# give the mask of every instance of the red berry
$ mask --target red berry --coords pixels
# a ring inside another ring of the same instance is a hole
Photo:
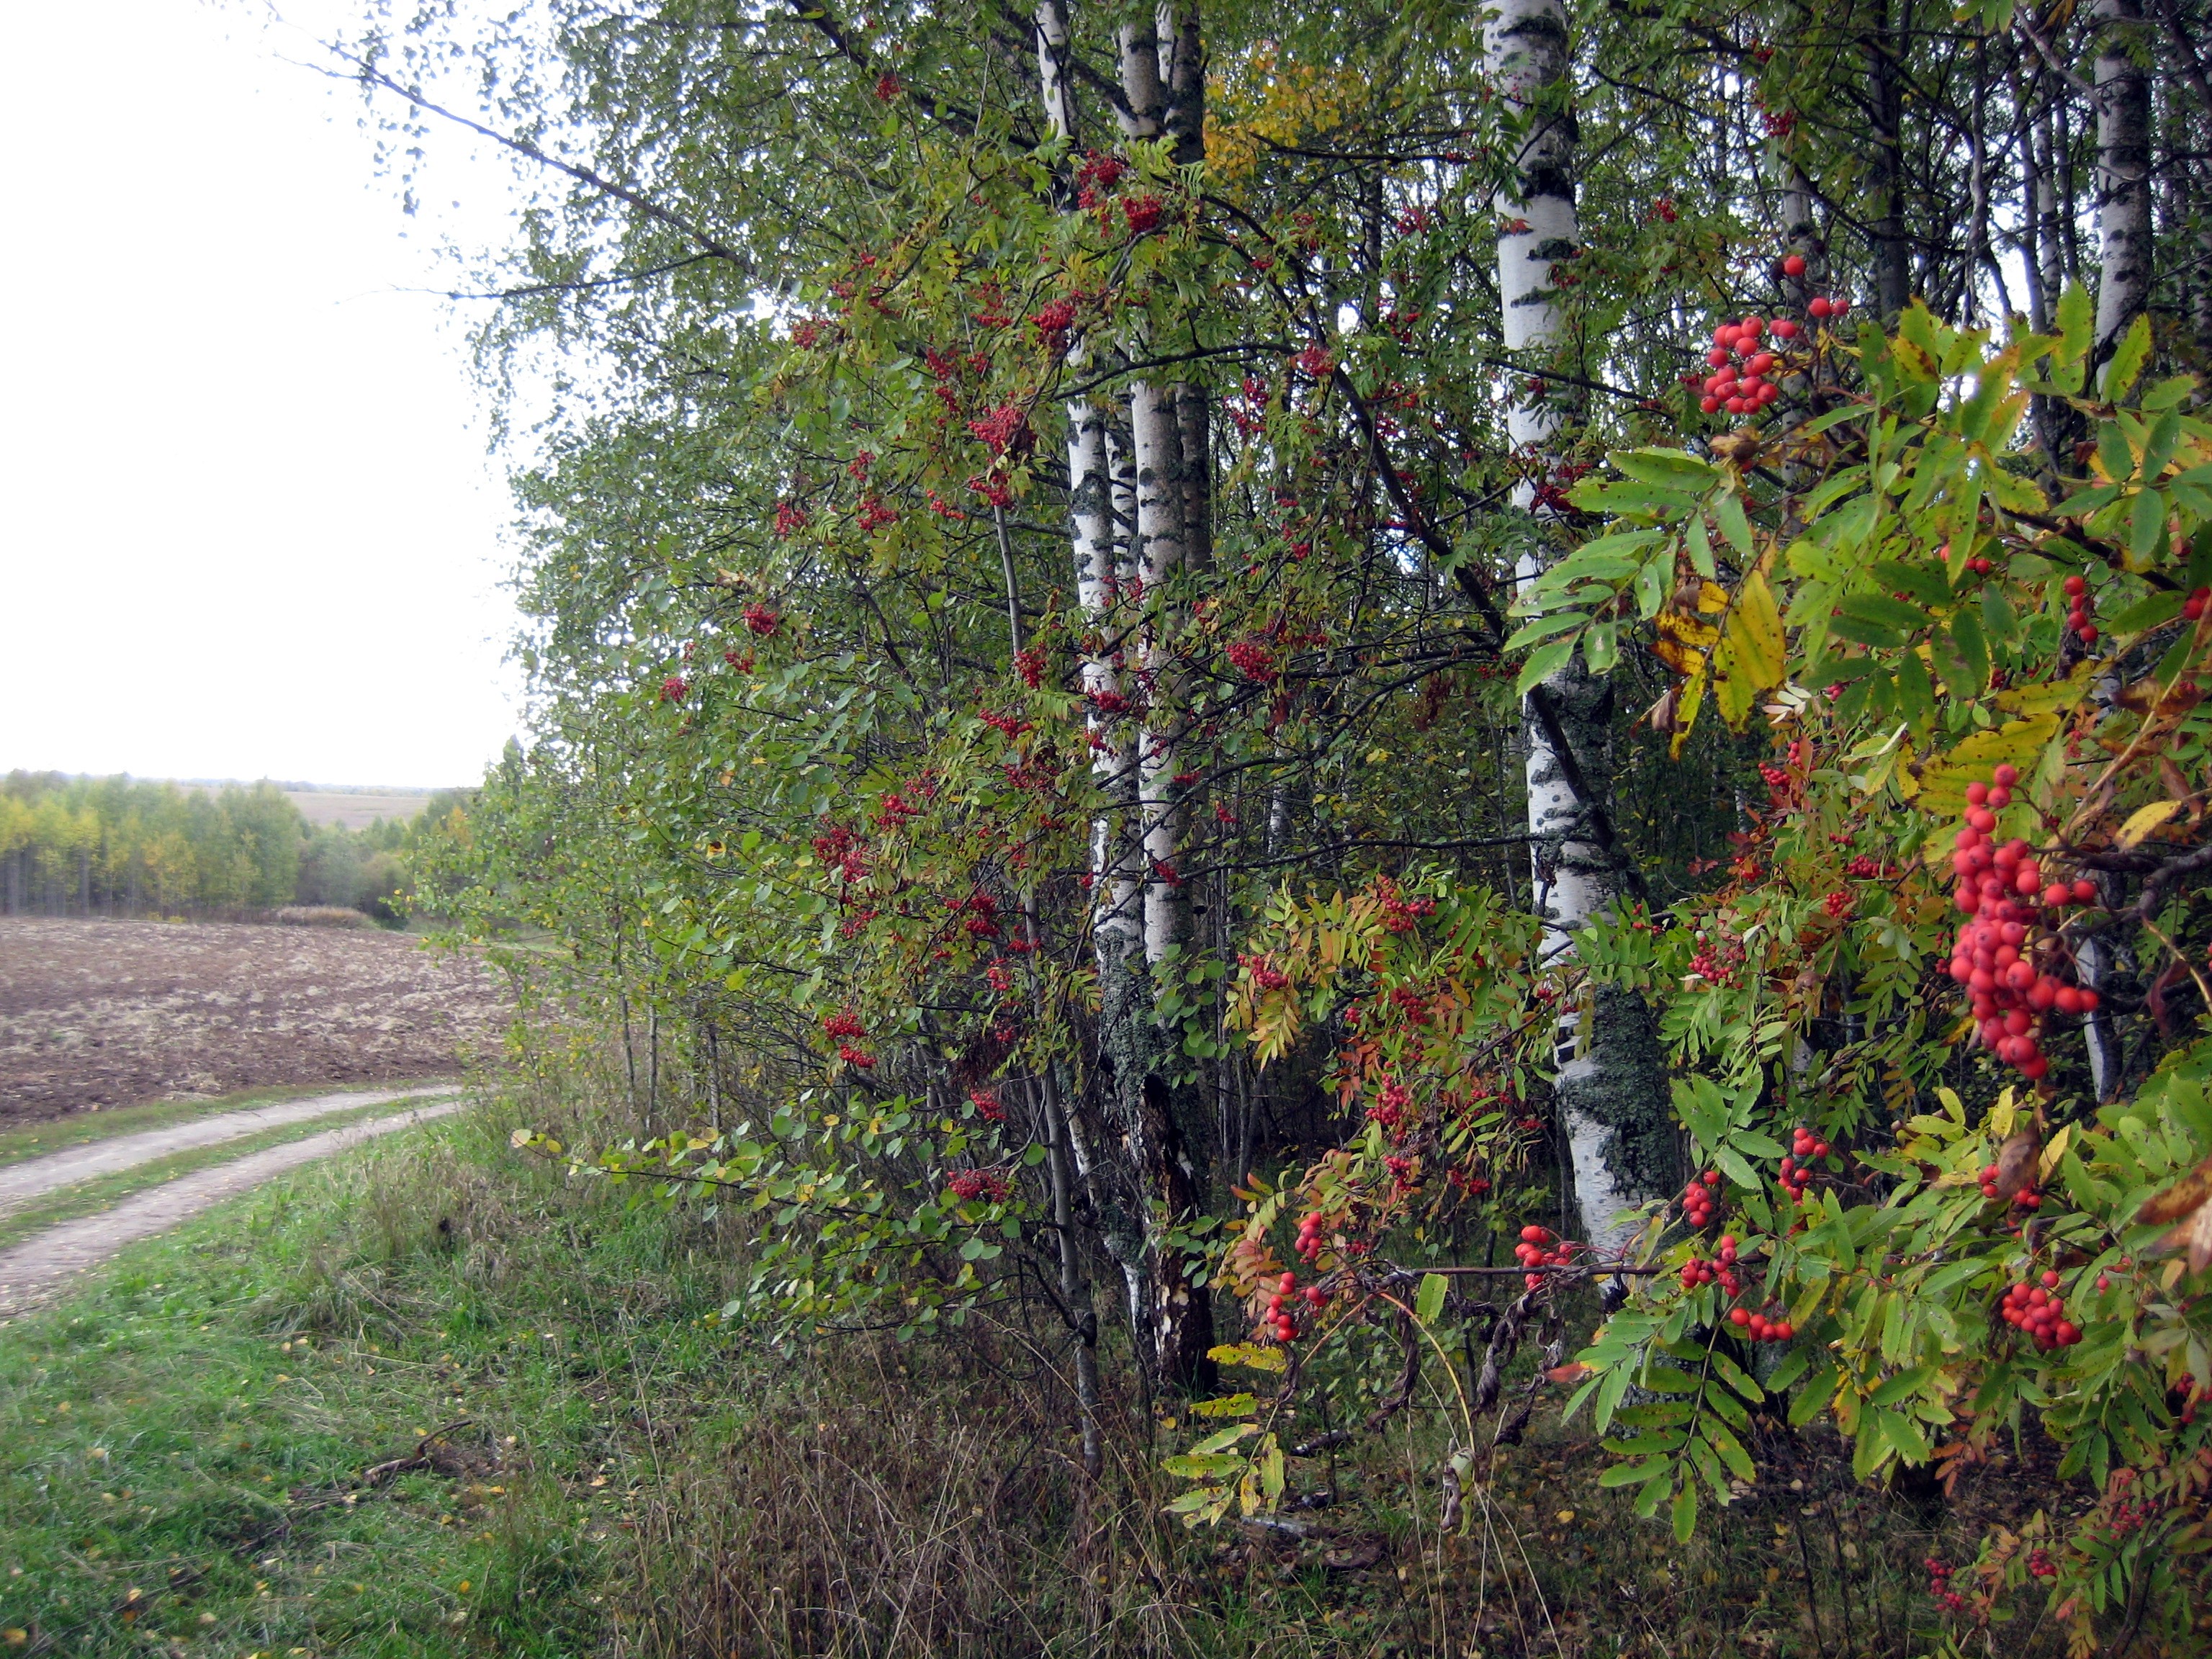
[[[2017,784],[2019,778],[2017,769],[2009,763],[2002,763],[1994,769],[1991,777],[1991,783],[2008,787]]]
[[[1807,267],[1805,259],[1801,255],[1790,254],[1783,260],[1783,270],[1785,275],[1791,277],[1802,276]]]
[[[2070,596],[2080,596],[2085,593],[2087,586],[2085,579],[2077,574],[2066,576],[2062,583],[2063,592]]]
[[[1797,323],[1787,319],[1777,319],[1771,325],[1771,331],[1776,337],[1785,340],[1794,338],[1799,331]]]
[[[1829,301],[1823,296],[1816,296],[1810,301],[1808,308],[1812,316],[1817,319],[1825,319],[1830,314],[1832,308]]]
[[[1730,1322],[1740,1328],[1748,1327],[1752,1319],[1751,1314],[1746,1310],[1740,1307],[1730,1310],[1729,1317]]]

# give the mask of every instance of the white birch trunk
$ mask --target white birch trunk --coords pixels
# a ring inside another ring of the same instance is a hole
[[[2098,0],[2093,14],[2101,27],[2094,71],[2097,98],[2097,154],[2095,188],[2101,262],[2095,325],[2098,361],[2106,358],[2148,302],[2152,274],[2153,228],[2149,173],[2151,100],[2148,77],[2128,54],[2129,46],[2140,44],[2141,0]]]
[[[1036,10],[1037,57],[1042,103],[1048,130],[1053,136],[1073,142],[1077,136],[1076,109],[1070,71],[1071,44],[1067,9],[1064,0],[1040,0]]]
[[[1529,131],[1516,161],[1517,184],[1501,191],[1495,204],[1501,228],[1496,246],[1504,343],[1510,353],[1540,352],[1559,341],[1561,321],[1553,269],[1574,246],[1579,233],[1571,174],[1576,137],[1570,114],[1557,107]],[[1523,714],[1534,907],[1543,920],[1547,958],[1563,964],[1572,954],[1571,934],[1596,916],[1613,897],[1605,850],[1587,837],[1578,801],[1542,723]],[[1557,1091],[1568,1133],[1574,1183],[1587,1241],[1601,1253],[1617,1249],[1626,1234],[1629,1202],[1602,1157],[1611,1129],[1575,1103],[1578,1094],[1596,1082],[1597,1056],[1582,1043],[1578,1019],[1571,1014],[1560,1022]],[[1491,76],[1499,95],[1522,109],[1555,97],[1569,70],[1567,21],[1563,0],[1502,0],[1485,36]],[[1551,397],[1516,390],[1507,413],[1508,431],[1517,456],[1540,464],[1551,454],[1563,421]],[[1571,743],[1584,755],[1596,752],[1568,714],[1590,703],[1578,659],[1546,684]],[[1543,569],[1543,549],[1532,542],[1516,563],[1516,586],[1526,587]],[[1516,505],[1534,511],[1534,486],[1525,483],[1516,489]]]
[[[1175,662],[1176,621],[1164,592],[1182,568],[1184,552],[1182,441],[1171,392],[1139,380],[1130,390],[1132,432],[1136,472],[1136,563],[1145,592],[1139,657],[1146,707],[1138,756],[1142,852],[1145,862],[1144,945],[1147,963],[1157,964],[1182,936],[1186,909],[1176,866],[1182,820],[1174,779],[1180,769],[1180,720]]]

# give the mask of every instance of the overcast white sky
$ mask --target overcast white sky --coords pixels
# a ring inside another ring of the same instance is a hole
[[[471,781],[519,723],[517,676],[502,663],[512,615],[504,592],[506,504],[449,301],[403,289],[453,284],[432,258],[430,229],[402,217],[393,184],[376,177],[356,90],[281,61],[308,47],[247,5],[183,0],[9,7],[0,64],[0,152],[10,155],[8,249],[0,276],[0,766],[178,777],[275,777],[343,784],[439,785]],[[495,241],[508,207],[502,166],[470,167],[455,144],[436,175],[441,228]],[[349,15],[343,0],[285,5],[302,22]]]

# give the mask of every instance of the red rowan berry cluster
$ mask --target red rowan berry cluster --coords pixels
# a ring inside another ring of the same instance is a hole
[[[1741,1282],[1735,1272],[1738,1253],[1737,1243],[1734,1236],[1723,1236],[1718,1242],[1716,1258],[1709,1261],[1693,1257],[1681,1269],[1681,1283],[1685,1290],[1694,1290],[1702,1285],[1717,1283],[1725,1295],[1732,1297],[1741,1293]]]
[[[1291,1310],[1292,1297],[1301,1295],[1309,1306],[1317,1310],[1326,1305],[1328,1297],[1318,1285],[1308,1285],[1299,1293],[1294,1272],[1283,1272],[1267,1298],[1262,1323],[1267,1334],[1285,1345],[1296,1340],[1298,1331]]]
[[[1731,1323],[1749,1336],[1752,1340],[1761,1342],[1786,1342],[1795,1338],[1794,1326],[1787,1320],[1770,1320],[1762,1314],[1739,1307],[1730,1310],[1729,1317]]]
[[[1568,1266],[1577,1246],[1573,1241],[1559,1240],[1550,1230],[1532,1224],[1522,1228],[1514,1254],[1524,1268],[1534,1269]],[[1534,1291],[1544,1282],[1543,1273],[1531,1270],[1524,1274],[1524,1287]]]
[[[866,874],[866,848],[849,828],[832,823],[812,840],[812,849],[825,868],[833,869],[847,880],[858,880]]]
[[[1292,366],[1300,372],[1317,381],[1327,378],[1334,369],[1334,361],[1329,353],[1318,344],[1308,344],[1292,358]]]
[[[1317,1260],[1324,1246],[1323,1233],[1326,1223],[1322,1213],[1317,1211],[1308,1212],[1301,1218],[1294,1249],[1297,1254],[1310,1261]]]
[[[1046,656],[1042,647],[1034,645],[1025,647],[1015,654],[1014,664],[1017,672],[1029,689],[1035,690],[1041,685],[1046,666]]]
[[[1832,1150],[1829,1143],[1816,1137],[1806,1126],[1799,1125],[1794,1132],[1791,1153],[1782,1158],[1778,1170],[1778,1182],[1792,1201],[1802,1201],[1809,1182],[1812,1161],[1826,1158]]]
[[[2202,618],[2209,607],[2212,607],[2212,586],[2200,586],[2191,591],[2184,602],[2181,614],[2185,620],[2194,623]]]
[[[857,1069],[864,1070],[872,1069],[877,1063],[875,1057],[853,1047],[848,1043],[840,1043],[837,1053],[839,1059]]]
[[[2005,1321],[2030,1334],[2039,1350],[2046,1352],[2080,1342],[2083,1334],[2078,1327],[2065,1318],[2063,1302],[2057,1290],[2062,1277],[2054,1270],[2045,1270],[2037,1282],[2021,1281],[2009,1287],[1999,1308]]]
[[[1999,1166],[1994,1163],[1984,1167],[1978,1177],[1984,1199],[1996,1200],[2002,1196],[1999,1187]],[[2040,1195],[2032,1181],[2022,1184],[2015,1193],[2012,1201],[2017,1206],[2032,1211],[2040,1207]]]
[[[1681,1200],[1688,1224],[1694,1229],[1701,1231],[1713,1221],[1717,1212],[1721,1194],[1718,1174],[1717,1170],[1693,1176],[1683,1192]]]
[[[1231,643],[1226,647],[1226,654],[1231,664],[1249,680],[1261,682],[1272,679],[1277,672],[1276,657],[1268,647],[1254,641],[1241,640]]]
[[[1382,1126],[1389,1133],[1395,1135],[1403,1127],[1405,1114],[1411,1103],[1411,1093],[1401,1083],[1391,1079],[1384,1083],[1376,1103],[1369,1108],[1367,1116]]]
[[[1164,210],[1163,202],[1156,196],[1146,194],[1124,202],[1122,205],[1124,216],[1132,235],[1141,235],[1155,228],[1161,221]]]
[[[2038,1547],[2031,1552],[2027,1563],[2027,1571],[2032,1577],[2042,1578],[2053,1577],[2058,1574],[2058,1565],[2045,1548]]]
[[[1855,878],[1864,879],[1885,878],[1889,874],[1887,866],[1863,854],[1853,858],[1846,866],[1845,874]]]
[[[1840,319],[1849,308],[1847,301],[1841,296],[1816,296],[1809,301],[1807,308],[1810,315],[1817,319],[1831,320]]]
[[[1240,952],[1238,962],[1250,975],[1255,984],[1263,991],[1272,991],[1287,988],[1291,983],[1290,976],[1271,966],[1264,957]]]
[[[1847,917],[1851,913],[1856,902],[1852,895],[1838,889],[1826,895],[1823,901],[1823,909],[1828,919],[1839,921]]]
[[[1760,343],[1770,326],[1765,319],[1752,314],[1737,322],[1724,322],[1717,328],[1706,362],[1713,371],[1702,383],[1699,409],[1709,415],[1723,411],[1735,416],[1753,413],[1780,398],[1780,387],[1770,376],[1781,363],[1780,356]],[[1796,334],[1796,325],[1780,319],[1771,326],[1775,334],[1784,342]]]
[[[787,499],[779,501],[776,504],[775,533],[778,538],[787,538],[805,527],[811,516],[803,506]]]
[[[688,694],[690,688],[689,681],[680,676],[671,676],[663,681],[660,687],[660,696],[665,702],[681,703]]]
[[[1386,878],[1381,885],[1384,929],[1396,935],[1412,932],[1420,920],[1433,915],[1437,905],[1432,899],[1419,896],[1407,897],[1400,893],[1395,885]]]
[[[2063,580],[2062,587],[2069,600],[2068,629],[2086,645],[2094,645],[2100,632],[2090,618],[2091,596],[2087,593],[2086,580],[2079,574],[2069,574]]]
[[[1127,170],[1126,163],[1112,155],[1092,151],[1075,172],[1079,205],[1087,210],[1097,205],[1102,193],[1113,190]]]
[[[1005,1174],[994,1170],[968,1170],[957,1172],[950,1177],[948,1186],[956,1196],[964,1201],[1002,1202],[1010,1195],[1011,1183]]]
[[[835,1038],[853,1038],[864,1036],[866,1031],[861,1021],[848,1010],[823,1018],[822,1021],[822,1029],[826,1036]]]
[[[1006,403],[967,422],[969,432],[996,457],[1024,455],[1034,447],[1035,437],[1025,410],[1014,403]]]
[[[2107,1489],[2108,1514],[2107,1525],[2114,1540],[2123,1539],[2149,1523],[2159,1506],[2155,1499],[2135,1500],[2125,1496],[2134,1484],[2136,1471],[2124,1467],[2113,1471]]]
[[[858,502],[856,511],[856,526],[864,533],[870,533],[896,523],[899,516],[896,511],[872,493],[864,493]]]
[[[1929,1594],[1947,1612],[1956,1613],[1963,1611],[1966,1605],[1965,1597],[1950,1588],[1953,1568],[1939,1557],[1929,1556],[1923,1564],[1930,1575]]]
[[[780,617],[777,613],[758,602],[747,606],[740,614],[741,622],[750,632],[762,638],[772,637],[780,628]]]
[[[980,1116],[986,1121],[996,1123],[1004,1122],[1006,1117],[1006,1111],[995,1091],[981,1087],[970,1090],[969,1097]]]
[[[1954,896],[1957,908],[1976,918],[1960,927],[1947,970],[1952,978],[1968,988],[1982,1042],[2031,1080],[2039,1080],[2049,1070],[2049,1060],[2040,1050],[2038,1030],[2042,1014],[2054,1007],[2065,1013],[2093,1012],[2100,1004],[2097,992],[2063,984],[2023,954],[2031,927],[2039,921],[2033,900],[2050,907],[2093,902],[2097,894],[2087,879],[2045,885],[2041,871],[2024,839],[1995,842],[1996,814],[2009,804],[2019,774],[2010,765],[1999,765],[1989,783],[1968,786],[1966,825],[1957,836],[1951,864],[1960,881]]]
[[[1045,304],[1030,316],[1028,320],[1048,344],[1056,347],[1064,343],[1065,337],[1073,327],[1077,313],[1077,304],[1072,298],[1062,298]]]
[[[894,791],[886,794],[879,803],[873,816],[876,823],[882,828],[894,828],[906,820],[920,815],[921,809],[906,799],[902,793]]]

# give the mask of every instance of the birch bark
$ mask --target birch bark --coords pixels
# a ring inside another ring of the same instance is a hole
[[[1503,0],[1486,33],[1486,55],[1496,90],[1528,124],[1515,179],[1496,204],[1501,227],[1497,250],[1504,344],[1512,354],[1540,352],[1559,343],[1563,321],[1553,272],[1558,261],[1571,255],[1579,237],[1571,172],[1577,135],[1567,99],[1569,58],[1566,15],[1561,0]],[[1561,1020],[1556,1091],[1569,1141],[1574,1188],[1586,1239],[1602,1253],[1618,1249],[1630,1231],[1631,1188],[1620,1172],[1621,1129],[1638,1109],[1664,1109],[1649,1012],[1633,994],[1607,993],[1596,999],[1588,1031],[1572,1014]],[[1546,957],[1562,966],[1573,957],[1572,934],[1616,899],[1614,861],[1596,841],[1546,725],[1524,712],[1523,735],[1534,906],[1544,921]],[[1565,738],[1590,787],[1607,775],[1612,706],[1609,685],[1577,658],[1544,683]],[[1538,392],[1511,404],[1506,423],[1517,457],[1535,471],[1554,457],[1567,417],[1549,392]],[[1516,504],[1539,518],[1540,531],[1516,562],[1516,584],[1525,586],[1540,574],[1546,556],[1540,527],[1549,515],[1529,482],[1516,489]]]
[[[2142,46],[2141,0],[2099,0],[2093,15],[2100,26],[2094,79],[2097,95],[2097,151],[2095,187],[2100,258],[2095,330],[2097,361],[2106,360],[2148,302],[2152,274],[2153,226],[2150,182],[2151,94],[2148,77],[2130,52]]]

